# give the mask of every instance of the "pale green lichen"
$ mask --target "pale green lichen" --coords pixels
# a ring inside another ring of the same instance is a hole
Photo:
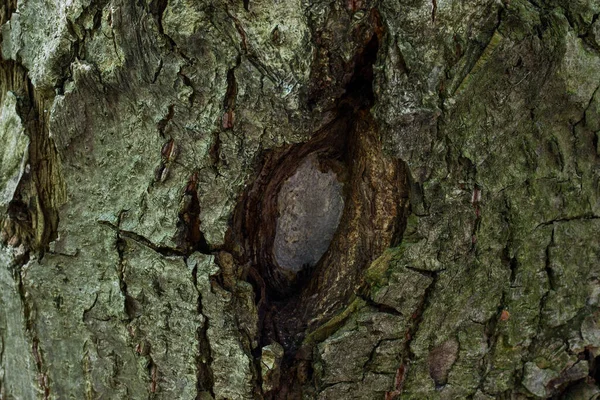
[[[63,74],[63,68],[70,63],[73,38],[69,30],[69,23],[75,21],[89,1],[52,1],[20,0],[17,9],[2,30],[2,55],[4,59],[20,60],[28,70],[31,81],[37,88],[45,90],[52,90]]]
[[[20,180],[25,172],[28,155],[29,138],[25,133],[21,119],[17,112],[17,98],[13,93],[7,92],[0,110],[0,141],[3,145],[0,151],[0,212],[6,211],[8,204],[12,200]]]
[[[26,329],[27,323],[24,316],[24,306],[19,290],[19,282],[15,275],[19,273],[13,269],[14,260],[7,248],[0,245],[0,397],[9,395],[14,398],[33,399],[39,397],[40,391],[37,383],[38,373],[35,360],[32,351],[32,338]]]

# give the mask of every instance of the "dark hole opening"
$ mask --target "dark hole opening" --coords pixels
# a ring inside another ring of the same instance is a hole
[[[364,269],[388,247],[396,242],[403,229],[408,207],[408,183],[403,162],[386,155],[383,150],[377,125],[369,111],[375,101],[373,86],[373,65],[376,61],[381,35],[376,26],[375,32],[368,40],[348,71],[351,78],[346,80],[345,91],[337,103],[336,118],[305,143],[284,146],[264,153],[259,171],[237,206],[227,246],[236,256],[238,264],[246,266],[248,280],[254,287],[259,307],[260,347],[276,342],[282,345],[285,351],[281,374],[282,380],[277,396],[272,393],[266,398],[285,398],[311,377],[310,348],[303,345],[304,336],[339,312],[356,293]],[[290,234],[287,241],[277,237],[279,228]],[[261,351],[257,347],[255,357]],[[316,193],[305,193],[312,189]]]

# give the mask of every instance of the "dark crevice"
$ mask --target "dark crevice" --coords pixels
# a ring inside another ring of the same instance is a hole
[[[178,76],[180,76],[184,85],[191,88],[192,92],[190,96],[189,95],[188,103],[191,108],[194,105],[196,97],[197,92],[191,79],[182,72],[181,68],[179,72],[178,71]]]
[[[0,7],[0,26],[4,25],[11,17],[14,12],[16,11],[17,7],[17,0],[5,0],[1,6]],[[1,39],[1,35],[0,33],[0,37]]]
[[[518,267],[518,263],[517,259],[513,257],[514,258],[511,258],[509,262],[510,270],[510,280],[511,286],[515,283],[516,279],[516,275]]]
[[[47,367],[44,361],[44,355],[40,347],[40,341],[37,334],[35,323],[34,310],[31,303],[28,299],[29,297],[25,288],[21,268],[19,267],[14,272],[16,278],[18,291],[21,301],[23,309],[23,316],[25,323],[25,329],[31,341],[31,349],[38,374],[38,384],[45,400],[49,399],[50,393],[49,378],[48,380]],[[29,253],[27,253],[27,257],[23,261],[23,265],[29,261]]]
[[[391,341],[394,339],[381,339],[377,341],[377,342],[370,351],[366,361],[363,364],[361,368],[362,372],[362,376],[361,381],[364,381],[366,373],[368,372],[369,368],[373,362],[374,359],[377,351],[382,344],[382,343],[387,341]]]
[[[0,337],[0,366],[4,365],[4,360],[5,342],[4,338],[1,334]],[[3,384],[3,380],[0,380],[0,397],[5,397],[7,396],[6,391]]]
[[[158,377],[159,379],[158,373],[159,375],[158,367],[155,363],[151,355],[149,354],[146,356],[148,360],[148,364],[147,367],[149,376],[150,384],[149,390],[151,394],[153,394],[157,392],[158,388]]]
[[[375,103],[375,97],[373,89],[373,66],[376,60],[379,49],[379,43],[380,39],[377,34],[373,34],[371,38],[364,48],[362,52],[357,56],[353,74],[351,79],[346,86],[345,93],[340,100],[340,111],[343,111],[345,107],[351,107],[354,111],[368,109]]]
[[[590,371],[589,376],[596,382],[600,382],[600,356],[597,356],[595,353],[588,349],[585,350],[586,357],[588,360],[590,367]]]
[[[242,50],[244,55],[250,56],[249,52],[247,36],[239,19],[235,17],[236,16],[232,14],[229,9],[227,9],[227,13],[229,16],[234,22],[235,27],[239,34],[241,39],[240,46]]]
[[[414,355],[410,349],[410,345],[419,328],[421,323],[423,319],[424,313],[430,303],[431,297],[435,289],[438,277],[438,273],[433,273],[431,282],[426,289],[420,302],[416,310],[411,317],[413,321],[409,329],[408,338],[405,343],[404,359],[404,363],[410,362],[414,357]]]
[[[537,225],[535,229],[537,229],[541,227],[552,225],[556,223],[561,223],[574,221],[585,220],[593,220],[600,219],[600,216],[595,215],[591,213],[570,217],[560,218],[544,222],[541,223]]]
[[[581,371],[571,367],[562,370],[559,376],[551,380],[547,383],[546,388],[550,393],[552,399],[561,399],[582,398],[571,393],[574,388],[576,392],[578,386],[583,383],[592,384],[597,383],[600,377],[598,373],[598,361],[600,361],[600,357],[595,357],[595,351],[593,351],[589,348],[586,348],[583,352],[576,354],[578,362],[582,362],[587,361],[588,365],[588,374],[584,377],[581,376]]]
[[[210,321],[203,313],[202,298],[200,293],[198,291],[197,309],[197,313],[204,316],[204,321],[201,327],[199,327],[197,331],[198,343],[198,353],[196,359],[197,375],[196,373],[197,382],[196,387],[198,395],[197,400],[202,400],[202,393],[209,392],[213,399],[215,396],[213,390],[214,380],[211,368],[212,360],[210,344],[208,340],[207,333]],[[198,266],[195,265],[192,272],[194,286],[198,288],[197,281]]]
[[[474,209],[475,216],[473,226],[471,237],[471,251],[476,251],[477,247],[477,236],[481,223],[481,217],[482,219],[481,210],[481,201],[482,189],[477,185],[474,186],[471,202]],[[473,172],[473,179],[475,179],[476,169],[473,165],[474,174]]]
[[[526,355],[523,360],[529,359],[535,347],[541,341],[540,336],[543,332],[544,324],[544,313],[548,299],[548,298],[555,287],[554,272],[551,267],[551,249],[554,245],[555,228],[553,228],[550,238],[545,250],[544,271],[547,275],[548,283],[548,287],[544,294],[541,297],[539,302],[537,326],[536,333],[534,336],[535,340],[531,341],[526,351]],[[525,372],[524,373],[525,363],[522,369],[515,371],[521,375],[519,376],[524,376]]]
[[[159,133],[160,137],[164,139],[166,137],[165,132],[165,130],[170,121],[173,119],[174,115],[174,105],[172,104],[168,106],[168,111],[166,116],[160,120],[157,124],[157,129]]]
[[[485,42],[481,40],[474,41],[472,44],[473,51],[472,52],[473,57],[469,57],[463,67],[456,74],[453,78],[447,91],[447,97],[454,96],[465,82],[470,75],[476,71],[476,67],[482,56],[483,57],[492,42],[494,35],[500,28],[506,8],[502,7],[498,7],[496,14],[492,12],[493,3],[490,4],[490,17],[495,14],[496,16],[493,27],[486,33]]]
[[[219,175],[220,154],[221,150],[221,138],[218,132],[214,136],[213,141],[209,150],[209,155],[211,160],[211,164],[216,174]]]
[[[406,269],[412,271],[416,272],[420,274],[431,278],[435,278],[441,272],[446,270],[446,268],[438,269],[434,271],[430,270],[421,269],[416,267],[409,266],[405,266]]]
[[[392,399],[399,398],[403,391],[404,380],[409,370],[411,363],[415,356],[410,347],[413,339],[418,331],[424,315],[425,311],[429,305],[431,296],[434,291],[437,282],[438,274],[437,272],[432,272],[432,281],[425,290],[425,292],[416,310],[411,317],[412,321],[405,333],[403,350],[400,355],[401,362],[397,372],[397,374],[393,391],[386,394],[386,399]]]
[[[159,32],[164,35],[164,30],[162,21],[163,15],[168,4],[168,0],[153,0],[149,6],[151,12],[155,18],[158,28]]]
[[[23,185],[19,185],[17,189],[17,193],[9,203],[7,209],[4,221],[0,215],[0,242],[7,246],[15,248],[21,246],[26,249],[30,249],[34,246],[35,234],[33,227],[34,212],[23,200],[18,192],[23,189]],[[23,265],[23,262],[18,255],[15,263]],[[25,174],[25,180],[29,177]]]
[[[554,228],[552,231],[551,239],[545,251],[545,271],[547,275],[550,291],[554,291],[556,288],[556,283],[555,274],[551,266],[551,247],[555,246],[554,242],[555,230]]]
[[[89,314],[96,305],[99,297],[98,293],[95,293],[93,304],[83,310],[83,316],[82,321],[85,322],[88,318]],[[63,303],[62,296],[59,295],[54,298],[54,302],[57,309],[60,309]]]
[[[368,297],[364,297],[360,296],[360,298],[366,302],[366,304],[381,313],[383,313],[395,316],[403,316],[403,314],[393,307],[380,303],[378,303],[374,301],[370,298]]]
[[[176,161],[178,154],[178,145],[171,139],[164,143],[161,149],[161,161],[159,165],[155,170],[155,183],[164,183],[168,179],[171,167]],[[164,137],[164,134],[161,134],[161,137]]]
[[[15,199],[26,206],[30,222],[26,227],[23,220],[17,221],[7,218],[16,224],[19,232],[25,235],[20,240],[28,249],[35,250],[42,257],[50,242],[56,238],[58,225],[58,214],[57,207],[62,201],[64,187],[58,168],[58,154],[48,131],[48,113],[43,111],[50,109],[54,94],[45,94],[36,90],[29,78],[27,69],[20,64],[13,61],[0,59],[0,102],[9,90],[13,92],[17,98],[16,112],[20,117],[26,133],[30,140],[28,151],[28,160],[29,168],[23,176],[19,184]]]
[[[151,15],[155,22],[157,29],[161,36],[165,41],[168,47],[168,49],[181,57],[189,64],[193,63],[193,59],[190,59],[177,44],[174,39],[165,32],[163,22],[163,17],[168,4],[168,0],[150,0],[148,3],[144,2],[138,2],[138,6]],[[113,34],[113,42],[114,40],[114,32]],[[158,76],[158,71],[155,75]]]
[[[411,74],[411,72],[409,68],[405,58],[397,43],[396,44],[395,46],[398,53],[398,59],[397,68],[399,72],[404,73],[408,78]]]
[[[228,71],[227,76],[227,88],[223,104],[224,109],[224,113],[222,121],[222,125],[223,129],[232,129],[234,125],[234,119],[235,105],[237,93],[237,85],[235,75],[235,70],[239,65],[241,58],[238,58],[236,66]]]
[[[189,255],[196,251],[205,254],[211,254],[211,249],[205,238],[204,234],[201,230],[200,209],[200,202],[198,196],[198,173],[194,172],[189,179],[180,202],[178,215],[179,219],[177,226],[177,231],[175,241],[179,249],[187,255]]]
[[[29,167],[22,176],[12,200],[8,206],[7,214],[0,216],[0,240],[12,247],[23,246],[15,257],[13,266],[8,266],[12,271],[22,305],[26,333],[31,344],[31,350],[37,371],[41,397],[47,400],[50,396],[50,384],[47,372],[47,368],[37,332],[35,310],[23,278],[22,267],[28,263],[32,255],[36,253],[41,259],[49,243],[57,237],[59,195],[62,185],[58,171],[58,156],[52,140],[49,136],[47,114],[43,110],[49,109],[53,95],[36,91],[28,76],[28,70],[20,63],[0,58],[0,104],[2,104],[7,93],[12,92],[17,98],[16,112],[20,118],[26,134],[29,138],[28,161]],[[10,0],[0,5],[0,24],[4,24],[16,9],[17,1]]]
[[[373,66],[376,61],[383,33],[377,13],[373,12],[373,33],[363,37],[364,42],[345,78],[337,82],[344,82],[342,94],[336,102],[335,117],[304,143],[283,146],[263,154],[259,170],[238,204],[225,248],[236,257],[236,264],[244,266],[246,278],[255,289],[261,331],[259,348],[274,341],[282,345],[285,351],[282,363],[280,387],[267,394],[266,398],[276,399],[302,395],[302,385],[307,384],[311,374],[310,348],[301,346],[306,334],[316,329],[346,307],[360,285],[363,270],[387,248],[398,243],[404,230],[408,200],[407,166],[401,161],[387,156],[383,151],[377,124],[368,111],[375,103]],[[280,190],[309,159],[321,173],[333,174],[342,187],[343,209],[340,221],[327,250],[317,262],[304,264],[298,271],[288,269],[276,255],[274,242],[282,213]],[[226,111],[231,108],[236,93],[234,74],[230,71],[224,106]],[[372,303],[373,307],[388,314],[399,315],[398,311],[388,306]],[[242,39],[242,47],[247,50],[243,29],[236,23]]]
[[[498,335],[496,334],[498,325],[503,319],[507,312],[505,304],[506,294],[504,291],[502,297],[494,315],[486,322],[484,330],[488,350],[484,356],[480,365],[480,378],[479,387],[483,389],[485,380],[488,372],[493,362],[493,358],[496,354],[496,348],[498,340]]]
[[[163,62],[160,58],[158,67],[152,79],[151,83],[154,84],[156,83],[161,72],[163,67]]]
[[[139,315],[139,308],[135,300],[128,292],[127,283],[125,277],[125,269],[126,267],[124,255],[127,245],[126,241],[117,233],[117,237],[115,245],[118,255],[117,275],[119,280],[119,287],[124,299],[124,310],[130,322]]]
[[[122,230],[113,224],[107,221],[99,221],[99,224],[106,226],[118,233],[120,239],[127,239],[131,240],[151,249],[156,252],[166,257],[183,257],[188,255],[182,250],[169,247],[159,246],[153,243],[146,238],[134,232]]]

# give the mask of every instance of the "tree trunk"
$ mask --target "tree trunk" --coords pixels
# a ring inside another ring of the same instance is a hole
[[[596,0],[341,0],[329,1],[71,0],[3,0],[0,9],[0,399],[509,399],[542,398],[596,399],[600,394],[600,234],[600,3]]]

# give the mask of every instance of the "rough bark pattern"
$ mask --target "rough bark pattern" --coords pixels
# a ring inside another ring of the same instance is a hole
[[[593,398],[599,396],[600,294],[600,5],[596,0],[435,0],[237,1],[153,0],[8,0],[0,3],[0,399],[143,398],[248,399],[252,398],[387,399]],[[327,252],[317,264],[296,274],[279,267],[273,255],[279,189],[312,156],[343,183],[344,211]]]

